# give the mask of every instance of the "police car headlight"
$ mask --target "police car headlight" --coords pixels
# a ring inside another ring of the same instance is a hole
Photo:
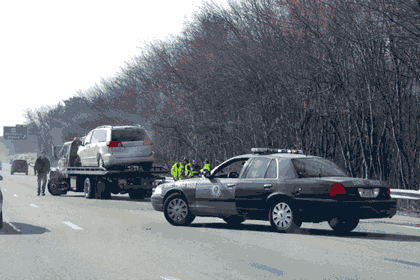
[[[162,194],[162,186],[157,186],[154,191],[153,194],[154,195],[158,195]]]

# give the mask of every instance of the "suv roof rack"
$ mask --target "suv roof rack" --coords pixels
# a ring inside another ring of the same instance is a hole
[[[303,150],[291,149],[286,149],[268,148],[252,148],[251,151],[254,154],[267,154],[284,153],[299,154],[303,154]]]

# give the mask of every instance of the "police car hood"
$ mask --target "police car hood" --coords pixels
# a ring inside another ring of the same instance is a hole
[[[178,187],[180,188],[184,187],[189,186],[189,187],[194,186],[200,181],[204,179],[202,178],[190,178],[192,179],[188,179],[178,180],[169,182],[159,185],[165,188],[174,188]]]

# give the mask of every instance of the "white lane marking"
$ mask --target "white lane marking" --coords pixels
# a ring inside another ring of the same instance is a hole
[[[2,189],[5,191],[7,191],[7,189]]]
[[[67,221],[63,221],[63,223],[73,228],[74,229],[79,230],[83,229],[81,228],[76,225],[72,223]]]
[[[8,218],[6,218],[6,222],[10,225],[11,225],[14,230],[20,233],[21,231],[14,226],[11,222],[10,223]]]
[[[18,195],[16,194],[13,195],[16,197],[18,197]]]
[[[181,279],[169,277],[164,277],[162,276],[160,277],[166,280],[179,280]]]
[[[40,207],[34,204],[31,204],[29,205],[35,208],[39,208]]]
[[[420,230],[420,228],[419,227],[415,227],[400,225],[393,225],[396,226],[408,228],[412,228],[415,229]]]

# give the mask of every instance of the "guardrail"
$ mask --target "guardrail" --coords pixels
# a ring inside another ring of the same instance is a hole
[[[391,197],[394,198],[406,199],[419,200],[420,198],[420,191],[418,190],[407,190],[395,189],[391,189]]]

